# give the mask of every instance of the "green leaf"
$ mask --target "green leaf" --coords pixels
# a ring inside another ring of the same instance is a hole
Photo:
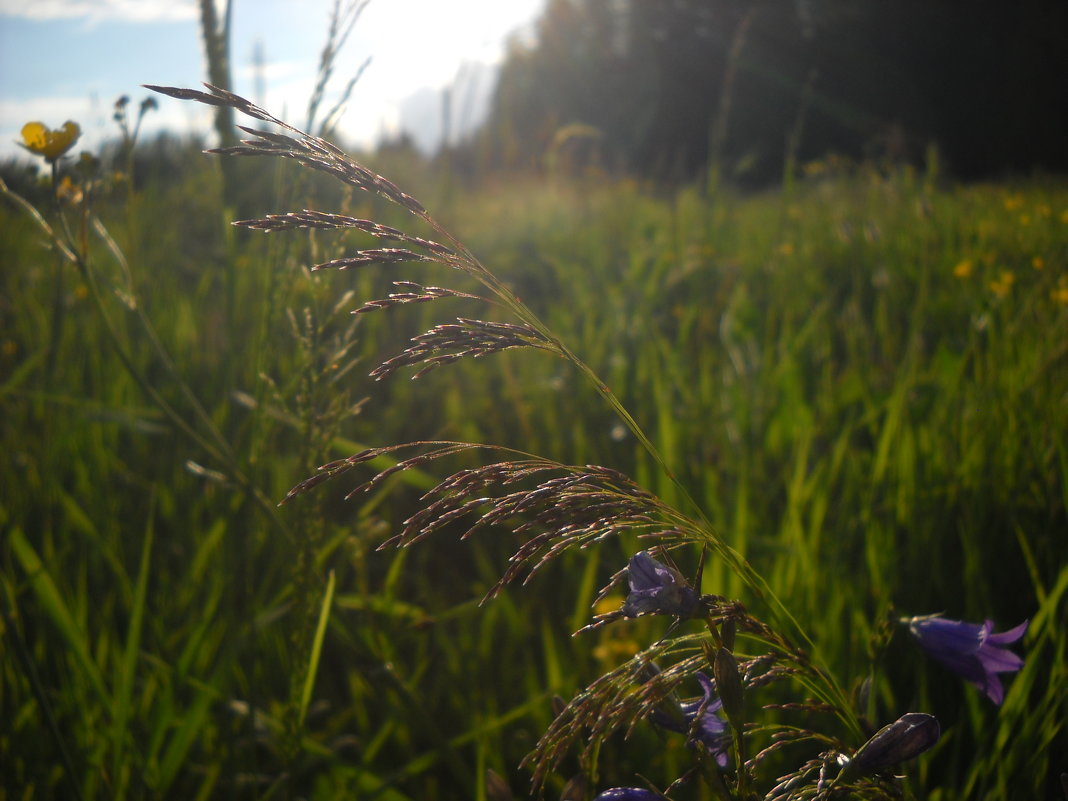
[[[134,595],[124,653],[118,677],[115,695],[112,739],[114,776],[126,778],[128,774],[122,772],[127,721],[136,678],[136,665],[140,646],[154,533],[151,513],[146,527],[137,581]],[[125,788],[120,785],[115,795],[121,797]]]
[[[112,709],[111,698],[99,668],[91,655],[85,633],[78,627],[65,602],[62,594],[46,570],[38,555],[21,530],[13,529],[8,537],[16,557],[21,564],[29,579],[31,588],[47,614],[59,630],[97,695],[104,710]]]
[[[307,709],[310,703],[326,628],[328,622],[335,586],[335,574],[331,569],[329,576],[309,658],[301,699],[299,711],[299,717],[300,725],[303,726]]]

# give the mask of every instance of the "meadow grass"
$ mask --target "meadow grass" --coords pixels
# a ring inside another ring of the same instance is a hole
[[[867,716],[876,726],[912,709],[938,715],[944,738],[911,769],[910,792],[928,799],[1049,797],[1065,764],[1068,483],[1068,186],[1052,178],[958,187],[909,170],[820,164],[787,193],[665,192],[595,175],[572,183],[526,177],[467,190],[413,173],[414,194],[610,385],[679,478],[674,483],[564,359],[512,351],[441,368],[416,381],[372,382],[366,374],[439,317],[450,299],[354,318],[347,313],[402,279],[438,284],[431,264],[311,273],[305,267],[353,251],[355,242],[328,230],[268,237],[229,228],[212,164],[192,155],[186,170],[98,204],[102,226],[86,238],[91,275],[64,263],[18,206],[4,202],[1,362],[4,458],[0,466],[5,652],[0,689],[4,792],[9,797],[486,799],[485,770],[491,768],[523,798],[530,775],[516,767],[552,720],[552,696],[569,696],[664,632],[663,621],[630,621],[574,639],[599,588],[640,544],[631,536],[555,562],[540,577],[479,607],[516,545],[513,535],[487,532],[463,544],[443,534],[412,550],[377,553],[438,477],[434,465],[399,475],[374,493],[345,502],[333,485],[278,511],[272,505],[318,465],[368,447],[427,438],[493,442],[573,464],[610,464],[680,508],[693,496],[726,542],[755,567],[813,638],[819,661],[867,692]],[[1000,710],[949,673],[926,663],[892,621],[935,611],[1007,627],[1030,617],[1021,670]],[[266,211],[321,207],[392,224],[397,212],[363,193],[345,194],[284,167],[258,165],[246,175]],[[604,784],[680,774],[687,750],[641,729],[602,747],[597,766]],[[702,588],[758,606],[735,571],[710,558]],[[55,326],[55,287],[61,287],[62,326]],[[678,554],[689,575],[697,554]]]

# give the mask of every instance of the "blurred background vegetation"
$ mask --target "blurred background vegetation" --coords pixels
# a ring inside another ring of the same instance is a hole
[[[876,726],[914,709],[939,716],[944,740],[909,769],[911,792],[925,800],[1054,798],[1066,761],[1068,584],[1068,183],[1065,179],[1064,3],[850,3],[606,2],[550,0],[535,40],[513,44],[488,121],[470,141],[426,158],[401,139],[361,158],[429,208],[611,385],[730,543],[763,574],[817,643],[818,657],[852,690],[871,677],[870,721]],[[305,269],[368,243],[326,232],[266,236],[229,227],[232,217],[307,208],[346,212],[424,234],[396,209],[285,164],[236,160],[228,174],[195,143],[165,137],[104,151],[92,176],[64,164],[60,196],[30,167],[8,162],[2,179],[84,252],[89,270],[76,270],[10,192],[0,204],[0,433],[0,559],[5,659],[0,667],[1,797],[485,799],[488,768],[525,798],[528,776],[516,766],[551,719],[553,695],[567,697],[663,633],[663,620],[627,622],[575,640],[596,591],[640,544],[626,539],[551,566],[541,578],[479,607],[516,544],[508,532],[487,532],[467,544],[442,536],[407,552],[376,552],[435,477],[415,471],[371,496],[345,501],[339,484],[279,510],[273,505],[319,464],[370,447],[426,437],[498,442],[568,462],[612,465],[677,503],[676,491],[591,388],[562,363],[528,351],[445,367],[417,381],[371,382],[366,373],[438,320],[494,313],[453,300],[353,318],[348,312],[404,279],[468,288],[421,265],[327,274]],[[898,616],[942,612],[953,618],[1032,623],[1003,708],[922,659],[892,623]],[[689,761],[683,745],[642,727],[601,754],[599,789],[646,776],[664,787]],[[714,562],[705,567],[703,590],[747,599],[739,579]],[[698,555],[679,555],[690,575]]]
[[[654,177],[689,177],[712,161],[747,184],[779,181],[789,159],[811,160],[831,151],[855,158],[918,163],[929,144],[936,141],[946,165],[960,178],[976,179],[1039,166],[1062,171],[1068,164],[1063,135],[1068,128],[1068,91],[1061,77],[1068,69],[1068,6],[1055,0],[1015,3],[981,0],[963,8],[956,2],[917,0],[889,3],[836,0],[617,0],[549,0],[533,42],[514,41],[502,71],[491,116],[481,140],[497,166],[538,160],[562,124],[581,123],[597,129],[605,164]]]

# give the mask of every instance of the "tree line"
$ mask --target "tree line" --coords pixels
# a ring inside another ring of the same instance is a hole
[[[689,177],[711,165],[728,171],[739,180],[765,181],[780,178],[785,164],[834,152],[857,158],[920,162],[932,146],[957,177],[980,178],[1009,172],[1068,169],[1068,3],[1060,0],[600,0],[549,0],[533,37],[512,39],[488,119],[476,145],[492,167],[515,167],[541,163],[560,143],[562,131],[581,131],[604,166],[660,178]]]

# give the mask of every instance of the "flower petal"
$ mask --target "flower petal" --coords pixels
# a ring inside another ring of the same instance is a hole
[[[986,671],[998,673],[1018,671],[1024,664],[1023,659],[1014,653],[999,647],[984,644],[979,652],[978,657]]]
[[[33,121],[25,124],[21,130],[21,134],[23,138],[25,147],[35,151],[45,146],[46,140],[47,129],[42,122]]]
[[[1000,680],[995,673],[987,674],[982,682],[973,682],[992,702],[999,706],[1003,703],[1004,697],[1004,688]]]
[[[988,635],[986,642],[998,645],[1005,645],[1013,643],[1021,639],[1026,632],[1029,625],[1029,620],[1025,620],[1024,622],[1009,630],[1004,632]]]
[[[652,557],[645,551],[641,551],[633,556],[628,564],[628,582],[632,591],[650,590],[659,588],[676,582],[671,570]]]
[[[657,561],[644,550],[633,556],[628,563],[627,574],[630,591],[622,610],[624,617],[635,617],[645,614],[666,614],[688,619],[694,612],[698,603],[697,593],[687,585],[685,580],[676,570]]]
[[[933,616],[925,618],[913,618],[910,624],[910,629],[924,647],[932,653],[951,653],[961,655],[977,652],[981,645],[988,631],[983,624],[972,624]]]

